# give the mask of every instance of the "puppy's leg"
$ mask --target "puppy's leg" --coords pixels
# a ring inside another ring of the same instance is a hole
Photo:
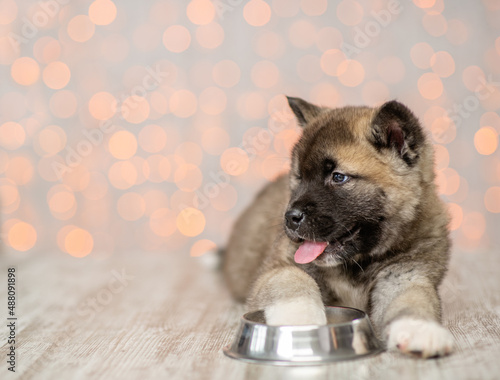
[[[418,355],[424,358],[448,355],[453,351],[454,339],[450,332],[440,324],[440,301],[436,290],[431,281],[424,276],[410,272],[402,273],[389,268],[377,281],[371,293],[372,315],[372,320],[387,342],[388,349],[398,350],[406,354]]]
[[[276,268],[263,273],[257,280],[252,289],[252,291],[247,303],[250,310],[264,309],[267,323],[271,325],[317,325],[326,324],[326,317],[323,303],[321,297],[320,291],[315,281],[307,274],[298,268],[291,266]]]

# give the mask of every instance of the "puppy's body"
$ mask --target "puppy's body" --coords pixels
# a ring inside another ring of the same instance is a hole
[[[340,109],[319,108],[299,99],[293,98],[288,100],[305,132],[293,151],[291,173],[268,185],[237,222],[227,248],[224,260],[224,275],[233,294],[239,300],[246,301],[249,309],[264,309],[268,324],[322,324],[326,322],[323,305],[351,306],[368,312],[376,329],[391,347],[397,347],[404,352],[418,352],[425,356],[443,355],[451,350],[453,342],[449,333],[439,325],[440,307],[437,289],[445,273],[449,255],[448,220],[444,206],[435,191],[432,148],[413,114],[399,102],[389,102],[379,109],[364,107],[348,107]]]

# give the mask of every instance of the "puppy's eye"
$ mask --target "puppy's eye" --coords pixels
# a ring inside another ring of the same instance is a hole
[[[333,178],[333,182],[337,184],[341,184],[346,182],[350,179],[349,178],[348,176],[341,173],[335,172],[332,177]]]

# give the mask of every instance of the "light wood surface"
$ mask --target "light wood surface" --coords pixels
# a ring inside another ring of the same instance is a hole
[[[454,253],[450,272],[441,290],[444,309],[444,322],[456,338],[458,351],[450,357],[424,361],[386,352],[375,357],[317,367],[287,368],[242,363],[225,357],[220,350],[232,340],[244,307],[232,301],[217,272],[203,265],[200,258],[191,258],[183,253],[169,253],[154,255],[140,253],[120,255],[105,259],[88,258],[78,259],[57,254],[3,255],[0,276],[0,306],[7,315],[6,286],[8,265],[16,265],[18,286],[17,371],[14,375],[6,370],[7,327],[1,329],[0,358],[0,379],[221,379],[228,380],[251,379],[443,379],[500,379],[500,252],[493,251],[480,253]],[[120,282],[115,278],[124,271],[130,279]]]

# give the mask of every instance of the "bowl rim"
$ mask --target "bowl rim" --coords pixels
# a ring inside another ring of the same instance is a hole
[[[361,314],[360,316],[352,320],[347,322],[335,323],[329,323],[322,325],[283,325],[269,325],[265,323],[261,322],[254,321],[247,318],[248,315],[259,312],[265,312],[261,309],[252,311],[250,311],[244,314],[240,318],[245,324],[254,325],[264,326],[268,328],[277,328],[288,327],[293,328],[299,330],[305,328],[310,329],[308,328],[340,327],[347,326],[351,326],[355,324],[361,323],[362,320],[369,320],[366,312],[362,310],[356,308],[344,306],[325,306],[325,309],[345,309],[354,311]]]

